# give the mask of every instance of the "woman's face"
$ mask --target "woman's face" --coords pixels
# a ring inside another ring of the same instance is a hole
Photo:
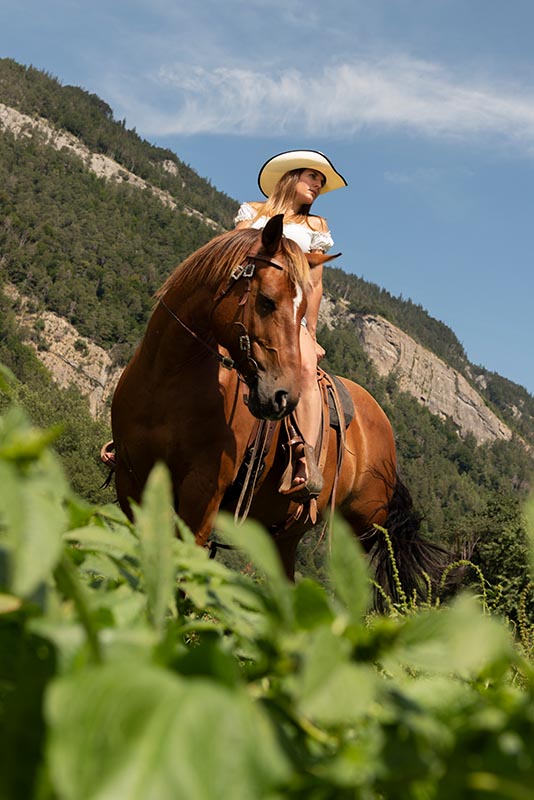
[[[322,173],[314,169],[304,169],[300,174],[295,189],[295,199],[299,205],[311,205],[319,194],[325,183],[326,179]]]

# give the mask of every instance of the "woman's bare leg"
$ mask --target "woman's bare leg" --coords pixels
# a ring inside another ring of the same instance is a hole
[[[301,396],[297,407],[296,416],[299,428],[306,444],[315,447],[318,440],[321,426],[321,410],[322,400],[317,381],[317,354],[316,343],[305,326],[301,326],[300,342],[302,365],[302,372],[301,376],[302,384]],[[304,454],[302,447],[302,453],[297,452],[298,459],[292,482],[294,486],[305,483],[307,478]]]

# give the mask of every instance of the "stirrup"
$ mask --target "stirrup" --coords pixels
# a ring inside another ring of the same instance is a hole
[[[320,495],[324,484],[324,478],[316,463],[314,447],[304,442],[300,437],[292,439],[288,442],[289,454],[289,462],[284,472],[278,488],[279,493],[289,497],[294,500],[307,501]],[[304,457],[307,478],[304,483],[293,485],[293,478],[295,470],[296,459],[292,457],[293,453],[291,448],[297,444],[302,444],[304,449],[303,454],[298,456],[298,460]]]

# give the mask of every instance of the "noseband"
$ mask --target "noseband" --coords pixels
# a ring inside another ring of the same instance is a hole
[[[165,309],[191,336],[209,350],[224,368],[230,370],[235,369],[246,384],[250,386],[257,379],[259,372],[257,362],[251,357],[251,342],[245,325],[241,322],[233,323],[242,327],[244,332],[239,338],[239,345],[243,357],[236,361],[226,356],[222,356],[215,347],[213,347],[192,330],[165,302],[163,298],[159,298],[159,302]],[[244,308],[250,295],[251,281],[255,273],[256,261],[260,261],[264,264],[284,271],[284,266],[279,262],[262,255],[248,254],[246,263],[238,265],[233,269],[224,287],[220,288],[214,299],[214,306],[220,302],[231,290],[239,280],[246,279],[247,283],[244,293],[238,305]],[[252,375],[246,376],[243,372],[241,366],[244,361],[252,370]]]

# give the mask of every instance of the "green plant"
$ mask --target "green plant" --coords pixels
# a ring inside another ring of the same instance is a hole
[[[33,429],[20,411],[11,408],[0,420],[0,541],[2,594],[0,598],[0,740],[2,797],[42,800],[220,798],[383,799],[528,798],[534,778],[531,737],[534,714],[534,672],[531,663],[513,643],[505,624],[484,612],[476,598],[461,595],[446,607],[427,607],[390,617],[369,614],[371,586],[363,554],[341,519],[334,525],[328,569],[332,593],[308,578],[291,585],[283,575],[271,540],[255,522],[236,527],[229,517],[220,517],[217,534],[241,549],[257,568],[256,578],[230,570],[193,543],[193,537],[171,510],[170,477],[161,465],[153,471],[133,524],[114,506],[93,506],[74,496],[50,447],[53,434]]]

